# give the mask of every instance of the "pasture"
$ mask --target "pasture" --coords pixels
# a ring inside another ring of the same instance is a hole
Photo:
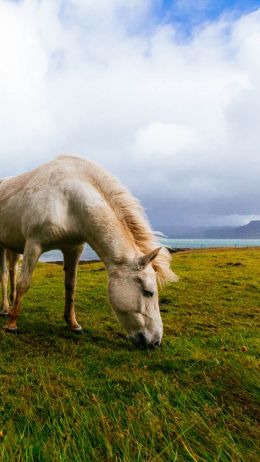
[[[153,462],[170,461],[187,462],[191,461],[252,462],[258,460],[260,435],[257,419],[259,410],[259,362],[259,336],[260,286],[260,249],[191,250],[173,255],[174,270],[181,278],[179,284],[170,284],[160,292],[164,335],[162,347],[154,350],[136,350],[125,338],[124,332],[112,315],[108,306],[106,289],[107,277],[102,263],[86,263],[79,267],[76,297],[76,311],[78,319],[84,330],[84,336],[77,336],[69,331],[63,320],[63,266],[43,263],[38,264],[34,274],[32,286],[24,300],[18,335],[7,334],[0,329],[1,354],[0,369],[0,459],[5,462],[64,461],[68,462],[95,461]],[[6,320],[0,319],[0,328]]]

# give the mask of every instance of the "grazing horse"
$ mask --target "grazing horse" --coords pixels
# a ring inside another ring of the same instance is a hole
[[[104,263],[108,274],[108,293],[113,312],[126,330],[129,337],[136,346],[149,347],[161,344],[163,330],[158,301],[158,285],[177,280],[176,275],[170,269],[171,256],[167,250],[158,246],[142,208],[136,199],[108,172],[93,162],[74,156],[62,156],[29,172],[9,179],[0,185],[0,245],[17,253],[23,253],[22,269],[17,284],[17,292],[5,329],[10,332],[15,332],[22,299],[29,287],[35,266],[42,252],[60,248],[64,256],[65,284],[65,308],[64,317],[70,329],[80,334],[82,330],[76,319],[74,307],[74,294],[77,266],[85,241],[93,248]]]

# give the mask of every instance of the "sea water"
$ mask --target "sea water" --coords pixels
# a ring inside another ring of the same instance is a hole
[[[194,249],[231,247],[235,248],[240,247],[255,247],[260,246],[260,239],[159,239],[162,244],[175,249],[194,248]],[[53,250],[45,253],[41,256],[40,261],[48,262],[53,261],[59,261],[63,260],[63,256],[61,252],[57,250]],[[96,253],[92,250],[90,246],[86,245],[81,256],[81,260],[87,261],[100,260]]]

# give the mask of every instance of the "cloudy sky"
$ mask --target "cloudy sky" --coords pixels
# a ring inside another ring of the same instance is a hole
[[[77,153],[101,163],[120,178],[142,202],[154,226],[158,228],[168,225],[196,226],[230,224],[243,224],[254,218],[260,219],[260,1],[245,0],[43,0],[0,0],[0,176],[7,176],[21,173],[55,157],[58,153]]]

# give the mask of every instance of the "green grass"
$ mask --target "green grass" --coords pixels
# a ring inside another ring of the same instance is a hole
[[[106,273],[101,263],[86,264],[79,267],[76,308],[78,320],[84,328],[85,336],[77,337],[68,331],[62,319],[63,309],[63,272],[60,266],[48,264],[38,264],[32,286],[25,298],[19,324],[19,334],[15,336],[0,331],[1,350],[0,373],[0,446],[0,459],[4,461],[64,461],[68,462],[85,461],[145,461],[149,462],[172,461],[198,461],[258,461],[260,434],[257,419],[259,408],[259,371],[257,359],[259,352],[259,334],[260,280],[260,249],[224,250],[190,251],[174,255],[174,270],[181,278],[179,283],[170,285],[161,292],[161,308],[164,325],[164,338],[162,347],[154,351],[138,351],[125,339],[123,331],[110,313],[106,292]]]

